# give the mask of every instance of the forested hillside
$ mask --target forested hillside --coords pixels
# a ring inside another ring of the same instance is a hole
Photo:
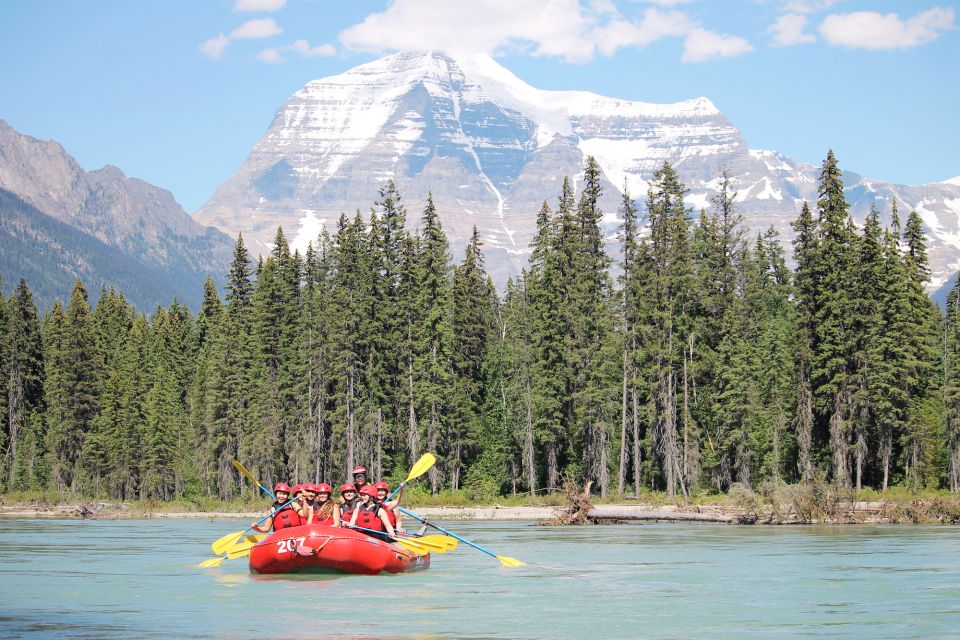
[[[851,221],[836,159],[831,151],[820,169],[818,201],[805,205],[796,222],[793,271],[774,232],[747,238],[727,175],[710,209],[694,213],[684,204],[684,186],[668,163],[659,168],[642,203],[622,197],[621,264],[613,265],[603,249],[600,170],[591,157],[578,192],[567,178],[556,202],[542,205],[528,268],[499,295],[484,270],[482,243],[476,231],[456,267],[431,199],[413,233],[406,230],[407,213],[392,182],[382,189],[369,218],[341,216],[334,237],[320,236],[304,256],[293,252],[279,229],[270,255],[255,265],[238,237],[223,301],[211,279],[206,283],[203,306],[195,317],[178,302],[144,317],[117,291],[106,291],[92,310],[79,280],[67,305],[56,303],[40,318],[25,281],[1,306],[0,388],[2,488],[41,489],[117,498],[231,497],[241,489],[231,460],[241,459],[265,485],[278,480],[342,480],[355,464],[366,464],[374,477],[400,478],[423,451],[437,452],[428,482],[434,492],[459,489],[477,497],[549,489],[569,478],[592,481],[602,495],[657,490],[672,496],[767,482],[810,482],[822,476],[845,487],[960,487],[960,294],[951,291],[945,318],[923,290],[929,274],[920,217],[911,211],[902,227],[894,202],[891,227],[882,228],[875,210],[861,229]]]

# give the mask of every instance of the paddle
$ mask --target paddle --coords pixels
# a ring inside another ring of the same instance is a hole
[[[432,552],[443,553],[456,548],[456,543],[452,546],[446,543],[430,540],[430,538],[442,538],[445,536],[429,536],[425,538],[420,538],[404,537],[401,535],[390,536],[384,532],[379,531],[354,525],[352,529],[365,532],[384,535],[391,538],[396,543],[412,551],[423,554]]]
[[[436,457],[431,453],[424,453],[412,467],[407,477],[388,497],[385,501],[390,501],[394,496],[402,490],[404,486],[412,480],[418,478],[431,468],[436,463]]]
[[[237,532],[232,532],[227,534],[211,544],[211,548],[215,554],[222,554],[230,547],[239,542],[249,531],[253,530],[253,525],[245,530]],[[281,509],[291,504],[297,498],[291,498],[290,500],[279,507],[256,522],[257,526],[272,516]]]
[[[271,497],[272,499],[276,500],[276,496],[268,489],[259,483],[252,473],[248,470],[237,460],[233,460],[232,463],[235,468],[257,486],[261,490]]]
[[[500,556],[476,544],[440,527],[413,513],[403,508],[398,508],[401,512],[413,518],[418,521],[458,540],[486,554],[499,560],[503,565],[509,567],[524,566],[527,564],[513,557]]]
[[[219,557],[206,560],[200,563],[199,566],[205,568],[210,568],[219,566],[225,560],[234,558],[229,554],[238,549],[244,549],[248,550],[258,542],[266,537],[266,535],[256,535],[246,536],[245,541],[239,541],[240,536],[245,532],[231,532],[211,545],[220,550],[214,552],[219,554],[226,553],[226,556]]]
[[[199,566],[205,568],[211,568],[216,567],[223,563],[227,558],[227,556],[218,557],[206,560],[200,563]]]

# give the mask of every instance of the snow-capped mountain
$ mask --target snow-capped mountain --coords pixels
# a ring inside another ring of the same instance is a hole
[[[457,259],[475,224],[483,237],[488,269],[500,284],[525,265],[537,211],[544,199],[554,205],[563,176],[579,177],[587,155],[595,156],[605,175],[605,221],[613,234],[621,191],[625,185],[636,199],[645,197],[647,181],[664,160],[670,161],[690,189],[687,202],[695,209],[709,207],[724,167],[732,177],[747,225],[756,230],[776,226],[785,242],[792,237],[790,225],[805,199],[815,202],[817,168],[771,151],[750,150],[736,127],[705,97],[672,104],[649,104],[576,91],[544,91],[528,85],[489,57],[428,53],[399,53],[308,84],[287,100],[236,175],[222,185],[196,215],[198,221],[218,227],[233,236],[242,231],[255,250],[266,251],[279,224],[301,251],[325,223],[330,228],[342,212],[368,211],[384,181],[394,178],[408,207],[408,217],[415,226],[428,193],[432,193]],[[874,202],[886,217],[895,196],[903,212],[917,208],[929,228],[935,287],[960,266],[960,184],[895,185],[868,180],[848,171],[844,177],[855,218],[862,220]]]

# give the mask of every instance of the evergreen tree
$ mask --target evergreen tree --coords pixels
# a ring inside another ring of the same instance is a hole
[[[451,489],[459,489],[462,466],[480,435],[481,427],[479,422],[484,400],[484,387],[489,375],[499,376],[502,365],[498,362],[485,369],[485,364],[493,327],[496,294],[486,276],[479,234],[474,226],[463,262],[454,268],[451,296],[453,332],[452,361],[455,388],[451,421]],[[488,440],[489,445],[496,444]]]
[[[455,449],[451,436],[448,407],[453,394],[453,378],[452,363],[453,333],[451,306],[451,294],[452,278],[447,239],[443,231],[430,194],[421,221],[418,266],[417,306],[420,322],[418,329],[419,352],[415,368],[419,373],[419,388],[418,393],[423,424],[421,428],[429,451],[434,451],[445,460],[439,469],[436,464],[430,471],[430,480],[433,493],[438,493],[445,478],[441,474],[452,478],[454,471],[459,472]]]
[[[54,351],[49,359],[50,366],[57,370],[57,374],[47,379],[52,383],[49,391],[54,397],[48,404],[48,447],[53,484],[61,492],[70,491],[75,493],[82,489],[87,460],[82,455],[86,438],[91,432],[99,407],[101,364],[102,358],[97,347],[97,341],[85,290],[78,279],[73,288],[69,305],[61,318],[53,320],[61,326],[51,328],[51,347]]]
[[[10,489],[26,489],[39,481],[35,462],[42,456],[42,435],[39,431],[40,416],[43,406],[43,353],[39,318],[32,294],[25,280],[21,279],[14,293],[6,304],[5,330],[0,335],[4,335],[2,370],[6,393],[5,416],[6,453],[4,471],[0,484]]]
[[[682,439],[681,428],[690,425],[683,419],[683,368],[686,361],[690,328],[692,276],[692,254],[689,239],[689,224],[683,198],[685,189],[673,168],[666,162],[655,173],[648,189],[647,205],[651,231],[649,248],[652,261],[646,303],[650,306],[647,330],[649,334],[651,394],[653,406],[652,421],[653,440],[664,487],[671,498],[679,488],[686,496],[690,472],[684,473],[683,452],[688,450]]]
[[[831,149],[821,168],[818,189],[819,229],[820,233],[815,263],[814,315],[814,344],[811,375],[813,381],[815,407],[827,426],[833,477],[841,486],[851,486],[851,469],[852,421],[855,414],[855,360],[855,335],[848,321],[856,311],[853,303],[856,273],[857,242],[848,225],[848,205],[845,199],[841,171]]]

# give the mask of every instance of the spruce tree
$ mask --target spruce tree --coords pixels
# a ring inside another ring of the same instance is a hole
[[[4,336],[2,369],[0,373],[5,381],[6,398],[5,409],[6,456],[2,483],[9,489],[25,489],[34,485],[38,479],[34,470],[35,460],[43,455],[39,430],[40,412],[43,406],[43,354],[39,319],[32,295],[25,280],[21,279],[14,293],[6,304],[5,330],[0,335]]]

